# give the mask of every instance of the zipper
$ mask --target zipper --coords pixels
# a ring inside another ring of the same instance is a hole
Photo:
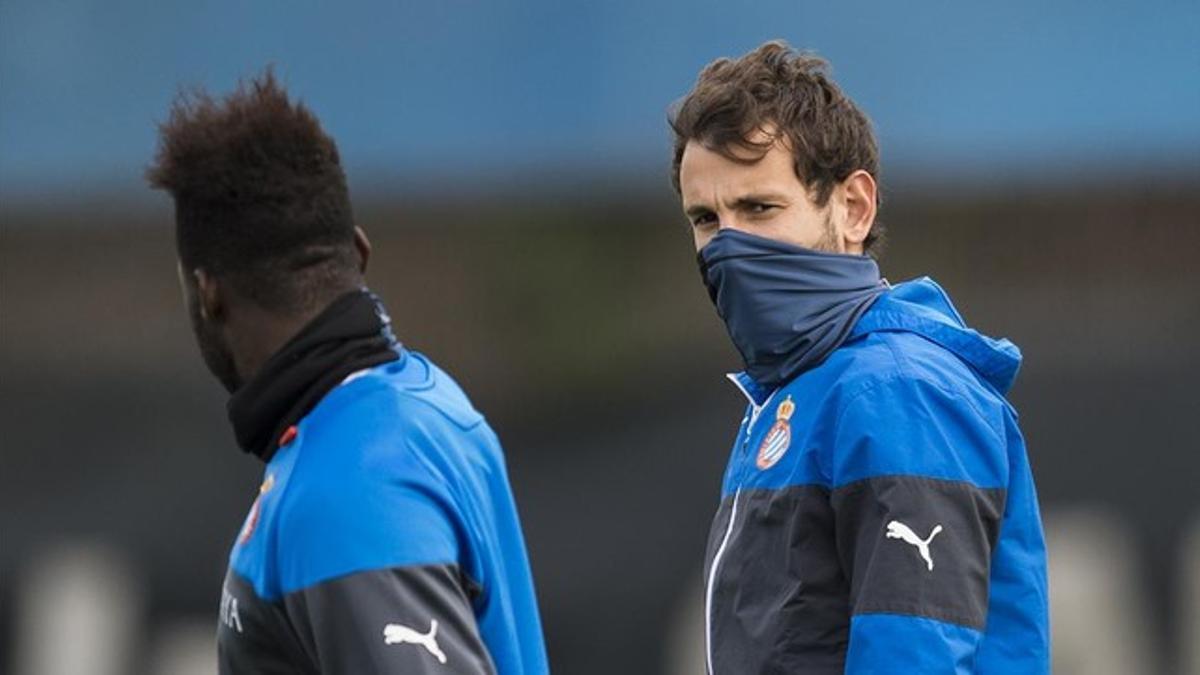
[[[711,567],[706,591],[705,608],[706,650],[707,671],[709,675],[713,675],[712,615],[712,603],[716,577],[721,559],[724,554],[735,524],[740,493],[740,486],[734,493],[729,522],[722,540],[714,556]]]
[[[729,521],[721,542],[714,556],[710,569],[705,598],[706,663],[708,675],[713,675],[712,614],[712,604],[716,577],[719,571],[719,565],[728,545],[736,520],[742,480],[742,469],[746,459],[746,453],[755,424],[760,414],[770,403],[780,388],[775,389],[760,406],[733,374],[727,376],[750,401],[751,411],[744,423],[745,427],[741,445],[736,454],[733,479],[738,486],[735,491]]]

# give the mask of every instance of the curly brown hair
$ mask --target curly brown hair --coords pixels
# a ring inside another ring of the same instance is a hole
[[[744,163],[757,162],[779,139],[784,141],[793,153],[795,174],[810,191],[817,206],[825,206],[835,187],[860,168],[879,180],[879,148],[869,119],[830,78],[828,62],[814,54],[796,51],[781,41],[772,41],[737,59],[719,58],[702,70],[693,89],[672,107],[667,119],[674,134],[672,182],[676,192],[680,192],[679,173],[685,147],[692,139],[731,160]],[[864,242],[864,251],[874,253],[882,237],[882,223],[876,222]],[[751,140],[766,130],[771,135],[763,141]],[[882,197],[877,192],[877,207]]]
[[[292,102],[270,68],[218,101],[202,90],[180,93],[166,122],[160,125],[159,147],[154,162],[145,172],[150,186],[167,191],[175,201],[177,251],[183,265],[190,270],[199,267],[225,278],[262,305],[281,310],[295,310],[316,301],[321,286],[338,286],[358,272],[353,218],[347,185],[336,144],[305,105]]]

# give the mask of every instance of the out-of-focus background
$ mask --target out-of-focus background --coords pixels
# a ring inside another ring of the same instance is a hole
[[[690,240],[668,181],[667,105],[687,91],[704,63],[778,37],[831,59],[837,80],[874,118],[882,145],[889,245],[881,266],[892,281],[929,274],[946,286],[975,327],[1021,344],[1027,359],[1014,393],[1040,490],[1050,544],[1056,673],[1200,673],[1200,349],[1200,6],[1196,2],[812,3],[788,1],[591,3],[137,2],[130,0],[2,0],[0,4],[0,670],[23,675],[90,673],[176,674],[212,672],[218,591],[229,546],[255,493],[262,467],[236,449],[224,416],[224,395],[196,355],[175,280],[171,204],[140,180],[155,147],[155,128],[180,85],[224,92],[270,63],[340,143],[360,221],[376,243],[370,282],[388,303],[400,338],[455,373],[503,439],[532,557],[553,668],[569,674],[700,673],[700,564],[723,464],[744,404],[721,375],[739,365],[699,282]]]

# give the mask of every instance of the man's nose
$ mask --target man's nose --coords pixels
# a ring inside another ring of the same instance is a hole
[[[731,212],[726,212],[722,213],[718,213],[718,230],[737,230],[741,231],[745,230],[736,214]]]

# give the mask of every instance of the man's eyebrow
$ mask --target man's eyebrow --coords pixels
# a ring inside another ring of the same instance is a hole
[[[773,192],[752,193],[740,196],[731,204],[735,208],[744,208],[752,204],[767,203],[789,202],[788,198],[782,193]],[[690,218],[694,218],[698,216],[713,212],[713,208],[704,203],[690,205],[685,208],[685,214]]]
[[[743,207],[750,204],[771,203],[787,201],[787,199],[782,193],[763,192],[749,194],[738,197],[734,202],[734,207]]]

